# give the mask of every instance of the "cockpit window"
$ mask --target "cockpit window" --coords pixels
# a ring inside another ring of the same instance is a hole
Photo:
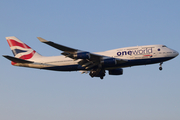
[[[162,47],[168,47],[164,45],[163,45]]]

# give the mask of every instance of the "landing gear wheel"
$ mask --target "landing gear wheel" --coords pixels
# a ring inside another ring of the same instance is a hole
[[[92,69],[89,74],[92,78],[95,77],[100,77],[100,79],[103,79],[105,75],[105,70],[103,69],[97,68],[99,69]]]
[[[162,66],[163,62],[161,63],[160,64],[159,70],[162,70]]]
[[[103,79],[104,76],[101,76],[100,79]]]

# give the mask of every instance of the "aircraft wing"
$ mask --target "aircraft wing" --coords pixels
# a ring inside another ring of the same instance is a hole
[[[44,43],[53,47],[62,51],[66,51],[72,53],[79,51],[76,49],[75,49],[68,47],[55,43],[51,41],[48,41],[40,37],[37,37],[40,41]]]
[[[63,51],[63,53],[60,53],[63,55],[70,58],[75,59],[73,60],[82,59],[77,63],[80,64],[83,68],[84,66],[87,70],[88,69],[92,68],[100,64],[104,59],[108,60],[112,60],[112,59],[118,63],[118,64],[121,63],[127,62],[127,60],[123,59],[119,59],[111,57],[101,55],[92,53],[85,51],[80,50],[72,48],[58,44],[51,41],[48,41],[40,37],[37,37],[40,41],[57,49]]]

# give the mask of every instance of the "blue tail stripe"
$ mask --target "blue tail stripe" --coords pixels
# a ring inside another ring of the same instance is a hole
[[[12,50],[12,51],[14,55],[15,57],[15,55],[21,53],[22,52],[26,52],[28,51],[17,49],[16,49]]]

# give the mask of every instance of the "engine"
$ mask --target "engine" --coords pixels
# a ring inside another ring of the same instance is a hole
[[[102,65],[106,66],[110,66],[118,64],[117,63],[117,62],[115,58],[112,58],[108,59],[104,59],[101,61]]]
[[[117,69],[115,69],[109,70],[109,75],[122,75],[123,73],[123,69],[121,68]]]
[[[90,57],[90,53],[88,52],[81,52],[74,54],[73,58],[74,57],[76,59],[89,59]]]

